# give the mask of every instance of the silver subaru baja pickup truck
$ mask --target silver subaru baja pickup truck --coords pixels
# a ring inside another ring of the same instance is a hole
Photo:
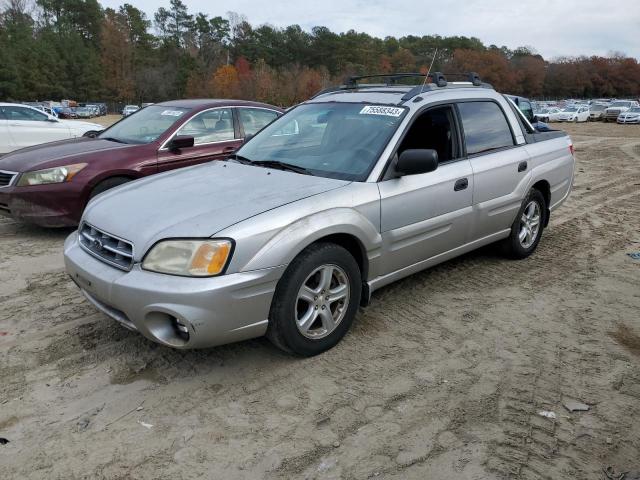
[[[509,257],[523,259],[534,253],[551,214],[570,194],[574,170],[573,143],[563,131],[537,132],[512,102],[471,73],[466,81],[450,82],[438,72],[420,85],[399,85],[397,74],[384,84],[360,83],[365,77],[351,78],[346,85],[323,92],[295,107],[256,134],[229,159],[135,181],[95,197],[85,211],[78,230],[67,238],[64,251],[67,272],[94,306],[116,321],[156,342],[176,348],[208,347],[265,335],[278,347],[301,356],[315,355],[332,347],[348,332],[360,305],[366,305],[375,289],[482,246],[498,241]]]

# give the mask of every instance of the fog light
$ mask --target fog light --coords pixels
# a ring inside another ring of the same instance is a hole
[[[181,322],[176,318],[174,316],[173,321],[173,325],[177,335],[185,341],[189,341],[189,331],[188,327]]]

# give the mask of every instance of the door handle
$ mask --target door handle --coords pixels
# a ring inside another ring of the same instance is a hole
[[[528,169],[528,165],[527,161],[523,161],[518,164],[518,172],[522,172]]]
[[[458,191],[465,190],[468,186],[468,180],[467,178],[463,178],[457,180],[454,185],[454,191]]]

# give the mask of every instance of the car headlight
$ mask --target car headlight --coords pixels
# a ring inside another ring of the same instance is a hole
[[[152,247],[144,259],[142,265],[143,269],[156,272],[183,276],[204,277],[219,275],[224,272],[229,260],[234,243],[228,239],[217,239],[215,240],[169,240],[161,241]]]
[[[22,173],[16,186],[25,186],[49,184],[69,182],[80,171],[87,166],[86,162],[65,166]]]

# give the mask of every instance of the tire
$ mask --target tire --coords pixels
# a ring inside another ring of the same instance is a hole
[[[531,189],[523,202],[521,207],[512,225],[510,235],[502,243],[502,247],[505,254],[509,257],[515,259],[524,259],[531,255],[535,250],[541,238],[544,227],[547,223],[547,218],[548,213],[545,198],[539,190],[535,189]],[[525,217],[529,219],[527,224],[529,228],[528,230],[523,224]],[[526,235],[523,240],[521,236],[523,232],[529,231],[531,235]],[[535,220],[537,210],[537,223],[534,229],[532,220]],[[538,207],[531,207],[535,205]]]
[[[270,310],[267,336],[274,345],[285,351],[307,357],[319,354],[333,347],[345,336],[354,320],[360,301],[362,287],[360,270],[355,259],[344,247],[331,243],[318,243],[310,246],[298,255],[290,264],[278,283]],[[343,297],[326,299],[326,292],[332,291]]]
[[[96,196],[110,189],[131,181],[132,179],[125,177],[112,177],[104,180],[99,183],[95,186],[91,192],[89,199],[92,199]]]

